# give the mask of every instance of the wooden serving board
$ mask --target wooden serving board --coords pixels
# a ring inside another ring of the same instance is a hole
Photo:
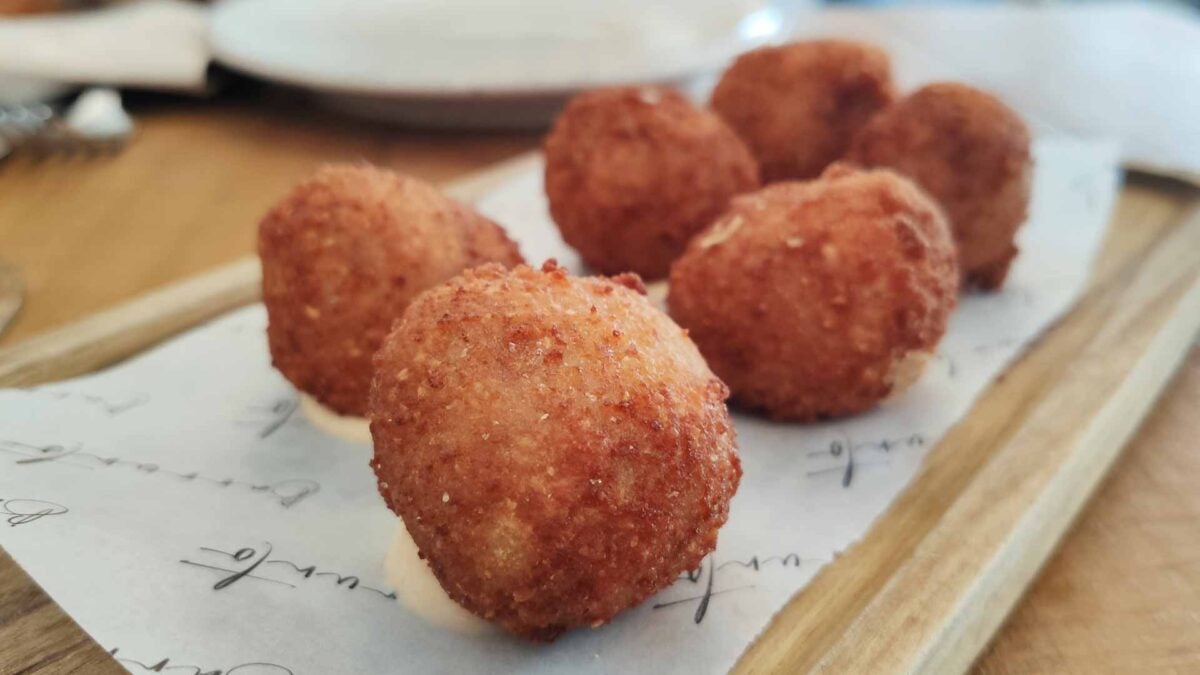
[[[827,567],[781,611],[735,666],[735,672],[957,672],[969,667],[1046,560],[1182,360],[1200,328],[1200,196],[1194,191],[1161,180],[1144,180],[1126,188],[1086,295],[987,390],[968,414],[928,455],[920,473],[860,542]],[[257,299],[260,279],[257,260],[249,257],[0,352],[0,386],[27,386],[86,373],[129,357],[185,329]],[[470,202],[537,159],[528,154],[448,186],[448,191]]]

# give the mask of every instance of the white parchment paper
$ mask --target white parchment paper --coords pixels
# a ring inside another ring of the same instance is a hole
[[[232,674],[450,672],[721,672],[727,670],[778,609],[840,551],[856,541],[916,473],[924,455],[1013,357],[1076,299],[1087,277],[1116,192],[1115,148],[1107,145],[1062,140],[1038,142],[1033,215],[1021,235],[1022,251],[1003,293],[965,296],[932,366],[912,391],[862,417],[816,425],[782,424],[736,415],[745,475],[717,549],[695,572],[603,628],[576,630],[550,645],[532,646],[499,634],[471,638],[431,627],[390,597],[381,568],[396,522],[376,492],[367,446],[333,440],[310,426],[298,410],[296,392],[269,365],[261,306],[239,310],[104,373],[32,389],[0,391],[0,544],[91,634],[131,671]],[[482,201],[481,208],[510,228],[531,262],[553,256],[576,270],[580,265],[547,218],[537,170],[530,170]]]

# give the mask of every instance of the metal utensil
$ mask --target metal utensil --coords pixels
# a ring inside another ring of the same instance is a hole
[[[0,335],[12,321],[23,304],[24,287],[23,280],[18,270],[4,260],[0,260]]]
[[[119,93],[111,88],[94,87],[84,91],[62,113],[47,103],[35,103],[0,105],[0,159],[14,151],[27,151],[40,156],[62,154],[83,154],[88,155],[117,152],[127,142],[134,129],[134,123],[122,106]]]

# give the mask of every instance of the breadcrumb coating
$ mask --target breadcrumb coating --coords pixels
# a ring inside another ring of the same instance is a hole
[[[377,355],[370,416],[375,446],[374,467],[385,502],[404,521],[420,551],[449,596],[474,613],[528,639],[544,642],[575,626],[598,626],[668,585],[713,550],[741,474],[733,427],[724,402],[729,390],[711,373],[685,331],[649,304],[637,276],[574,278],[550,262],[539,271],[521,266],[510,272],[495,264],[473,269],[414,300]]]
[[[881,50],[868,44],[837,40],[816,40],[760,48],[743,54],[726,70],[713,92],[710,105],[748,145],[760,164],[764,182],[813,178],[845,153],[854,134],[877,112],[893,101],[894,93],[889,56]]]
[[[681,253],[691,237],[724,210],[733,195],[759,188],[758,167],[744,144],[715,114],[698,108],[675,90],[650,87],[627,87],[588,91],[573,98],[545,140],[545,186],[552,216],[566,240],[593,270],[608,274],[632,271],[652,280],[666,276],[670,263]]]
[[[263,266],[263,299],[268,315],[268,340],[273,363],[294,385],[341,415],[365,415],[372,371],[371,358],[391,326],[414,296],[470,267],[487,262],[499,262],[511,266],[523,261],[515,245],[497,224],[449,198],[423,181],[364,164],[326,166],[294,189],[264,217],[258,229],[258,250]]]
[[[773,418],[807,421],[862,412],[914,380],[924,360],[940,340],[957,297],[958,273],[954,245],[940,208],[913,183],[887,170],[861,171],[835,163],[816,181],[779,183],[735,199],[727,212],[697,238],[672,268],[668,301],[672,316],[689,331],[712,368],[732,389],[735,402],[752,409],[761,409]]]
[[[939,83],[925,86],[878,114],[856,137],[846,159],[867,167],[888,167],[913,179],[944,207],[958,246],[961,266],[966,282],[984,289],[997,289],[1003,284],[1012,261],[1018,252],[1013,238],[1027,216],[1033,168],[1030,133],[1019,116],[995,97],[966,85],[955,83]]]

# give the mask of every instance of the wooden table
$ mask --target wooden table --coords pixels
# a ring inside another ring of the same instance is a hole
[[[165,283],[194,274],[252,251],[256,221],[270,203],[321,162],[367,160],[439,182],[537,146],[537,137],[526,135],[459,135],[411,133],[344,120],[300,107],[301,101],[291,96],[250,91],[223,102],[153,101],[134,108],[140,133],[127,150],[112,159],[51,159],[35,165],[21,159],[0,164],[0,255],[23,270],[28,287],[25,309],[0,342],[5,346]],[[1200,672],[1200,488],[1200,353],[1197,349],[1059,552],[976,667],[980,673],[1099,672]],[[7,556],[0,552],[0,673],[123,672]],[[1118,204],[1126,216],[1157,224],[1177,219],[1194,199],[1186,187],[1135,181]]]

